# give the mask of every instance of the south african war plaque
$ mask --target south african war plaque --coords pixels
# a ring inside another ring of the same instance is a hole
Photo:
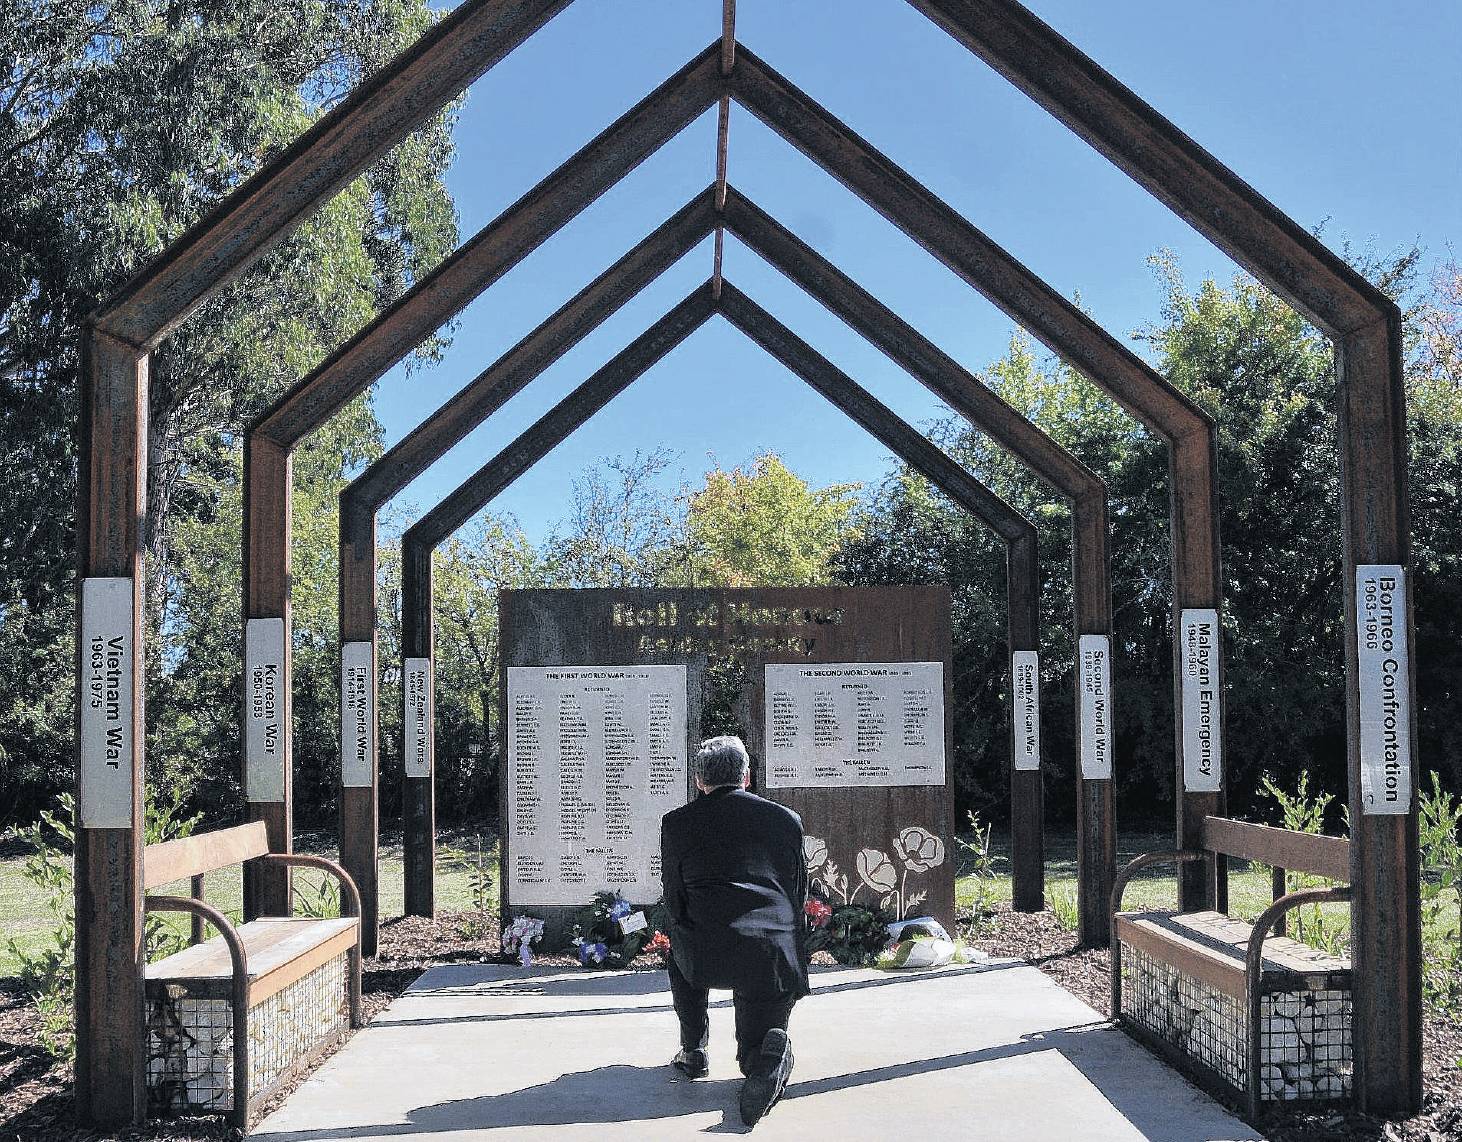
[[[664,813],[685,803],[687,796],[687,669],[682,664],[598,667],[511,667],[507,669],[507,758],[508,892],[514,906],[587,904],[597,891],[615,889],[634,901],[652,901],[660,897],[659,822]]]

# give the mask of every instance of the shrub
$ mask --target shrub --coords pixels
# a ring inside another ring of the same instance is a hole
[[[1462,799],[1442,790],[1438,773],[1431,771],[1431,790],[1421,795],[1419,833],[1421,864],[1421,901],[1424,961],[1423,984],[1426,1002],[1439,1007],[1456,1008],[1462,1001]]]

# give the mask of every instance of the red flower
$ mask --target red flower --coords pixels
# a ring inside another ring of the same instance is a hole
[[[832,910],[828,904],[816,898],[809,898],[805,906],[805,913],[814,928],[819,928],[825,925],[831,917]]]
[[[657,930],[645,946],[646,951],[662,955],[668,955],[671,949],[671,944],[667,935],[663,932]]]

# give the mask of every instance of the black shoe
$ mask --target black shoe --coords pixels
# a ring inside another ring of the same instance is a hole
[[[793,1067],[794,1060],[786,1030],[772,1028],[764,1038],[759,1052],[751,1061],[751,1070],[740,1091],[739,1108],[743,1123],[749,1127],[754,1126],[781,1097]]]
[[[698,1079],[707,1075],[709,1069],[707,1052],[700,1050],[689,1050],[683,1049],[671,1060],[671,1065],[682,1072],[690,1079]]]

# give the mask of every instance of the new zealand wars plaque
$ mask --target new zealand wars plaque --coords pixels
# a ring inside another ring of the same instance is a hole
[[[944,687],[942,662],[769,664],[765,667],[766,783],[768,788],[944,785],[945,779]]]
[[[508,667],[507,672],[507,751],[508,897],[513,907],[587,904],[596,891],[617,889],[634,902],[652,902],[660,897],[659,822],[664,813],[685,803],[688,795],[687,734],[687,670],[683,664],[603,667]]]

